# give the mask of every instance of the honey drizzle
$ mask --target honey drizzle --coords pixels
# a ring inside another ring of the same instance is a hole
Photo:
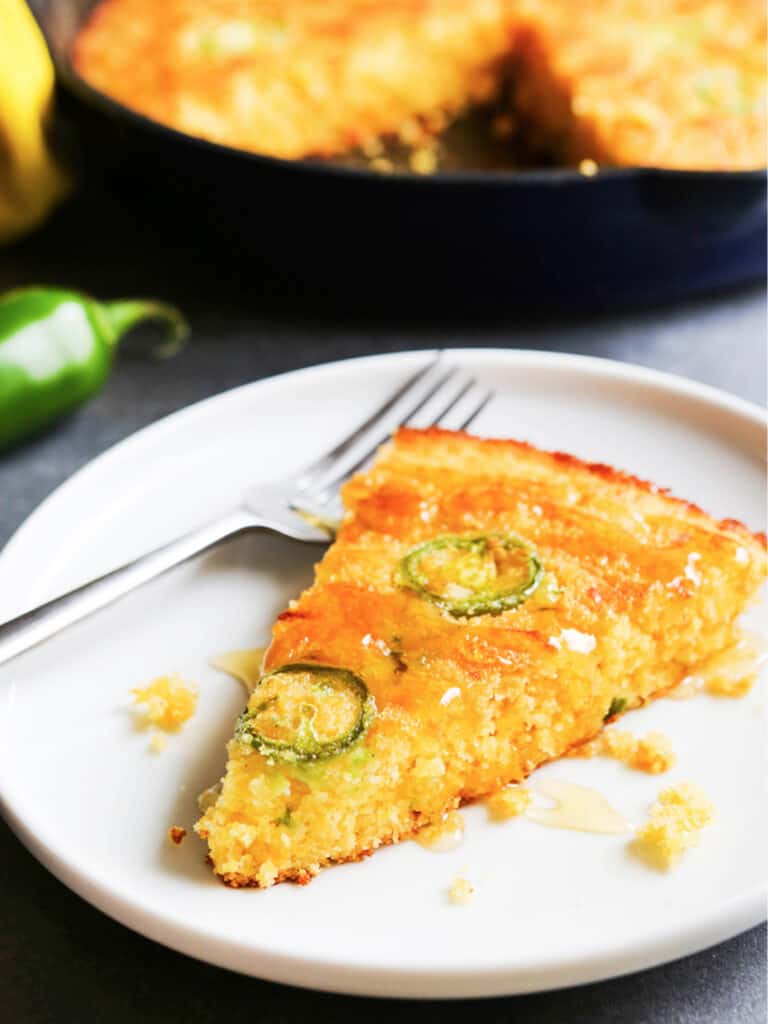
[[[549,827],[604,834],[620,834],[632,831],[629,823],[615,811],[603,796],[593,789],[561,780],[543,779],[536,784],[535,792],[555,801],[555,807],[530,806],[525,812],[526,816],[539,824]]]

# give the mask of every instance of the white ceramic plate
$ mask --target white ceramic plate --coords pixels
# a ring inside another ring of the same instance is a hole
[[[627,838],[550,830],[525,819],[491,825],[482,806],[466,809],[466,843],[451,854],[433,854],[411,842],[381,851],[363,863],[328,869],[306,888],[283,885],[265,892],[229,890],[213,878],[194,834],[175,848],[165,838],[170,824],[193,825],[197,794],[222,772],[225,742],[244,699],[238,684],[208,667],[210,655],[265,642],[274,615],[310,581],[319,549],[258,535],[219,548],[0,670],[0,785],[5,815],[30,850],[70,888],[129,927],[192,956],[271,980],[344,992],[396,996],[478,996],[539,990],[600,979],[683,956],[756,924],[764,915],[765,839],[762,691],[740,700],[659,701],[625,721],[634,731],[660,727],[672,737],[679,761],[667,779],[698,781],[720,810],[699,847],[668,875],[654,873],[627,854]],[[248,385],[186,409],[120,443],[65,483],[26,522],[0,558],[0,620],[33,605],[195,526],[235,502],[244,484],[298,468],[343,433],[425,357],[408,353],[329,364]],[[465,349],[449,355],[500,392],[475,426],[479,433],[520,438],[618,465],[667,486],[719,516],[732,515],[759,529],[765,521],[762,417],[759,409],[701,386],[627,365],[566,355]],[[132,728],[128,690],[166,671],[177,671],[200,686],[199,712],[159,755],[147,751],[147,736]],[[640,821],[666,778],[656,778],[598,759],[551,764],[541,773],[596,787],[632,822]],[[478,895],[468,907],[450,906],[446,892],[457,873],[472,880]]]

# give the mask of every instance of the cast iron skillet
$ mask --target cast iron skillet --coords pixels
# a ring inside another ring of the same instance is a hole
[[[426,290],[437,284],[455,296],[494,293],[515,309],[602,308],[660,302],[749,282],[766,275],[766,192],[764,172],[680,172],[630,168],[603,171],[591,179],[569,169],[498,170],[471,156],[470,166],[423,177],[402,173],[384,176],[344,161],[287,161],[253,154],[193,138],[138,115],[88,86],[72,69],[68,56],[73,38],[95,0],[32,0],[31,4],[52,49],[61,85],[63,114],[74,122],[87,165],[106,169],[123,182],[166,196],[192,216],[220,226],[238,248],[253,246],[281,268],[344,294],[351,289],[393,294],[395,289]],[[458,143],[454,163],[468,163]]]

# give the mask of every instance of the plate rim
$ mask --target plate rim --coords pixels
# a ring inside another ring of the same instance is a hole
[[[0,794],[0,806],[4,817],[19,840],[56,878],[100,912],[142,936],[199,961],[267,981],[310,990],[371,998],[427,1000],[438,999],[492,998],[544,992],[601,982],[660,966],[697,953],[725,941],[766,921],[766,888],[761,884],[718,907],[718,918],[704,911],[681,927],[667,928],[660,937],[651,935],[640,944],[616,947],[599,955],[581,953],[514,969],[509,964],[440,973],[428,968],[340,962],[318,956],[275,954],[268,946],[246,947],[237,941],[206,934],[206,947],[201,949],[199,933],[141,904],[116,894],[100,881],[95,881],[38,842],[36,836],[7,807],[4,796]]]
[[[6,563],[16,558],[16,548],[21,543],[28,528],[47,512],[47,504],[77,485],[82,476],[97,471],[103,461],[126,451],[148,432],[165,430],[204,414],[213,403],[236,401],[242,393],[294,377],[320,371],[327,372],[376,361],[414,357],[429,358],[441,353],[447,358],[480,356],[485,358],[498,357],[534,367],[540,362],[543,368],[571,368],[615,380],[646,384],[716,405],[757,425],[768,428],[768,409],[732,393],[681,375],[622,360],[562,351],[519,348],[467,347],[408,349],[321,362],[261,378],[229,388],[182,407],[132,432],[86,462],[45,496],[16,528],[0,550],[0,571],[6,571]]]
[[[597,954],[590,950],[518,966],[507,964],[447,972],[434,968],[348,963],[319,955],[276,953],[267,946],[244,946],[240,941],[209,934],[203,937],[195,929],[114,890],[42,841],[35,832],[36,814],[17,814],[0,779],[0,808],[13,831],[33,855],[65,885],[98,909],[132,930],[196,959],[280,983],[333,992],[394,998],[477,998],[547,990],[599,981],[673,961],[725,940],[761,922],[766,916],[765,885],[758,885],[657,934]],[[757,405],[716,388],[677,375],[612,359],[575,354],[525,349],[459,348],[444,350],[446,358],[493,360],[556,372],[575,368],[591,379],[640,384],[697,400],[756,426],[766,426],[768,412]],[[16,529],[0,553],[0,579],[14,573],[14,560],[24,558],[24,539],[52,504],[107,460],[146,440],[147,435],[182,426],[208,413],[213,405],[240,401],[243,395],[296,377],[322,373],[347,372],[370,362],[416,360],[434,355],[435,349],[417,349],[357,357],[312,365],[243,384],[184,407],[134,432],[93,458],[51,492]],[[390,990],[397,983],[397,996]]]

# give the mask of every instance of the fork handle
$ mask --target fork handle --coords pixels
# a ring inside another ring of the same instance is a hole
[[[255,518],[244,511],[234,511],[222,517],[138,558],[133,561],[0,625],[0,664],[35,646],[70,625],[81,620],[177,565],[223,540],[260,525]]]

